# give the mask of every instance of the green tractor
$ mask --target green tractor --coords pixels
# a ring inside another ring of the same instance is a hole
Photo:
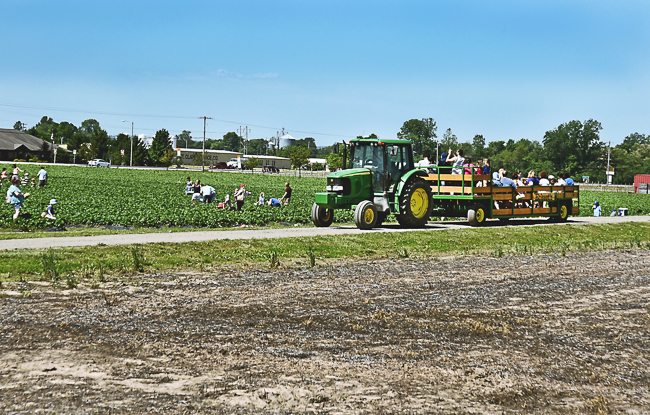
[[[424,227],[431,216],[433,204],[430,184],[423,179],[428,176],[426,169],[414,169],[412,145],[410,141],[397,139],[385,140],[374,138],[360,138],[350,141],[349,146],[344,144],[343,155],[345,169],[328,174],[326,192],[316,193],[311,215],[313,223],[319,227],[326,227],[332,224],[334,209],[354,209],[354,222],[359,229],[370,229],[381,224],[391,213],[403,227]],[[335,145],[335,152],[338,152],[338,145]],[[349,147],[349,159],[346,157]]]

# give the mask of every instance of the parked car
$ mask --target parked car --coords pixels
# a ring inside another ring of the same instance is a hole
[[[217,162],[217,163],[210,166],[210,169],[227,169],[230,167],[228,167],[226,162]]]
[[[106,168],[110,167],[110,163],[102,159],[93,159],[88,162],[88,166],[91,167],[106,167]]]
[[[270,165],[266,165],[262,167],[263,172],[267,172],[278,173],[280,169],[275,166]]]

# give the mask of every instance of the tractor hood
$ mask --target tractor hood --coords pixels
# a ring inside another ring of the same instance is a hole
[[[326,177],[329,178],[339,178],[355,176],[362,175],[370,175],[370,171],[369,169],[361,168],[354,168],[356,169],[351,169],[341,170],[331,173]]]

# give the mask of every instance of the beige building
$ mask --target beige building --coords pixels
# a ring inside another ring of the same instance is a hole
[[[217,150],[211,150],[205,149],[205,157],[204,164],[207,166],[221,162],[227,162],[243,153],[229,151]],[[183,165],[201,165],[201,155],[203,151],[202,149],[177,149],[177,155],[181,157]]]

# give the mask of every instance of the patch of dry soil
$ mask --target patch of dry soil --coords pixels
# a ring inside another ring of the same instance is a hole
[[[561,256],[531,256],[496,258],[466,257],[444,261],[411,259],[357,262],[311,269],[263,270],[223,270],[219,272],[142,276],[138,284],[108,283],[101,289],[58,290],[43,284],[30,283],[31,296],[20,295],[26,286],[5,284],[0,306],[0,405],[5,413],[299,413],[441,413],[602,412],[647,413],[650,407],[649,374],[650,319],[648,312],[650,285],[648,250],[599,252]]]

